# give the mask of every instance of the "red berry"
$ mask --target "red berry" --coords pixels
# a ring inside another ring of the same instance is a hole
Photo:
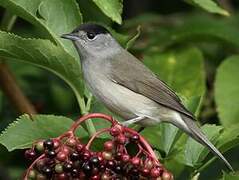
[[[114,147],[114,145],[113,141],[106,141],[104,144],[104,150],[107,151],[112,151]]]
[[[104,159],[101,152],[99,152],[98,151],[97,156],[98,157],[100,164]]]
[[[99,173],[99,169],[97,167],[93,167],[92,172],[93,175],[98,175]]]
[[[152,168],[150,172],[150,176],[153,178],[156,178],[160,176],[160,171],[156,168]]]
[[[123,154],[122,157],[122,161],[124,162],[128,162],[130,160],[130,156],[127,154]]]
[[[83,160],[88,160],[91,156],[91,155],[90,151],[86,150],[85,150],[82,155],[83,155]]]
[[[130,139],[130,140],[134,142],[138,142],[139,139],[139,135],[135,134],[131,136]]]
[[[63,152],[68,156],[70,152],[71,151],[69,147],[65,146],[64,145],[61,149],[61,152]]]
[[[121,152],[117,152],[115,155],[115,159],[119,161],[119,159],[120,161],[122,157],[122,153]]]
[[[66,143],[67,143],[68,146],[73,147],[77,144],[77,142],[75,138],[73,137],[72,137],[68,139]]]
[[[34,149],[29,149],[25,151],[25,158],[29,160],[32,160],[36,158],[36,151],[35,153]]]
[[[84,145],[82,144],[78,144],[76,145],[76,149],[79,153],[84,149]]]
[[[133,157],[131,160],[132,165],[136,166],[140,165],[140,161],[141,162],[140,158],[136,157]]]
[[[145,167],[142,171],[142,175],[144,176],[148,176],[150,172],[150,170],[146,168]]]
[[[162,176],[162,180],[169,180],[173,179],[170,173],[166,171],[164,172],[163,172]]]
[[[67,153],[63,151],[61,151],[57,153],[56,159],[62,162],[66,161],[67,159]]]
[[[68,180],[68,177],[66,173],[62,173],[60,174],[59,174],[55,176],[55,180]]]
[[[53,139],[53,143],[54,149],[57,149],[60,145],[60,141],[57,139]]]
[[[116,136],[120,134],[122,130],[120,129],[123,128],[119,125],[117,125],[115,126],[110,129],[110,133],[112,136]]]
[[[100,180],[100,176],[99,175],[95,175],[91,177],[90,180]]]
[[[121,134],[119,134],[116,138],[116,142],[120,144],[125,144],[126,143],[126,139],[125,135]]]

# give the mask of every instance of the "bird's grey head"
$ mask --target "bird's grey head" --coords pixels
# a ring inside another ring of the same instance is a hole
[[[79,54],[82,59],[86,59],[90,57],[104,57],[112,55],[121,49],[119,45],[114,38],[113,38],[108,30],[102,26],[97,24],[90,23],[86,23],[81,25],[71,32],[72,33],[62,35],[61,37],[63,38],[72,40]]]

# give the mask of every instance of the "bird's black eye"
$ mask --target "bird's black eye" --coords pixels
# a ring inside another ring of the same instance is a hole
[[[87,35],[88,39],[92,39],[91,40],[95,38],[96,35],[95,34],[91,32],[87,32]]]

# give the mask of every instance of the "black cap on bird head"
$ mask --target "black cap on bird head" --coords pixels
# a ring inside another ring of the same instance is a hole
[[[78,27],[72,31],[72,33],[76,33],[80,31],[83,31],[87,33],[94,33],[95,35],[100,34],[105,34],[110,32],[104,27],[98,24],[90,23],[84,23],[86,24],[82,24]]]
[[[106,28],[98,24],[90,23],[84,23],[86,24],[82,24],[71,32],[72,33],[67,34],[63,34],[61,37],[66,39],[77,40],[76,36],[73,34],[77,34],[79,31],[83,31],[88,35],[93,37],[99,34],[105,34],[110,33]]]

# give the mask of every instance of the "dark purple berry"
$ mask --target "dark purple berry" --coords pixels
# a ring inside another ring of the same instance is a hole
[[[133,169],[132,168],[130,172],[134,177],[134,175],[138,175],[139,173],[138,169],[134,168]]]
[[[82,167],[83,172],[87,175],[90,175],[91,173],[92,168],[91,167],[89,164],[90,163],[84,163]]]
[[[131,175],[129,178],[129,180],[139,180],[140,179],[139,175]]]
[[[80,156],[78,152],[74,152],[70,155],[70,159],[73,161],[77,161],[78,160]]]
[[[90,164],[97,167],[99,165],[99,161],[98,157],[94,156],[92,158],[91,157],[89,161],[90,163]]]
[[[132,135],[130,139],[130,140],[134,142],[138,142],[139,138],[139,135],[135,134],[136,135]]]
[[[54,151],[47,151],[46,153],[47,157],[51,158],[51,159],[56,157],[56,152]]]
[[[117,152],[115,155],[115,159],[119,161],[119,159],[120,161],[122,157],[122,153],[121,152]]]
[[[44,148],[48,150],[52,150],[54,148],[54,144],[52,140],[50,139],[46,139],[48,140],[45,140],[43,144]]]
[[[25,158],[29,160],[32,160],[36,158],[36,151],[35,153],[34,149],[29,149],[25,151]]]
[[[63,166],[64,171],[66,172],[70,172],[72,170],[73,166],[72,167],[72,162],[66,162]]]
[[[114,169],[115,165],[115,162],[111,160],[109,160],[106,165],[109,169]]]
[[[78,177],[79,173],[79,171],[75,168],[73,169],[72,169],[71,173],[72,177]]]
[[[117,165],[114,170],[117,174],[121,174],[122,172],[122,167],[119,165]]]
[[[50,176],[52,175],[52,169],[49,167],[45,166],[45,168],[44,166],[42,170],[43,174],[44,174],[49,177]]]

